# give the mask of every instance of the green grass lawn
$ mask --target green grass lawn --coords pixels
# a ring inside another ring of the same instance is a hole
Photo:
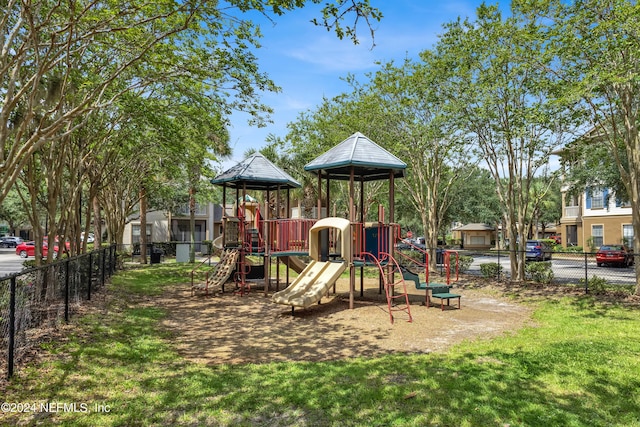
[[[46,362],[21,368],[2,397],[4,402],[51,403],[60,411],[25,414],[0,414],[2,425],[139,426],[166,425],[259,426],[640,426],[640,309],[602,302],[588,297],[526,301],[535,308],[534,325],[494,340],[460,344],[444,354],[404,355],[314,363],[280,363],[206,366],[185,361],[175,352],[172,341],[181,339],[160,329],[159,322],[166,314],[162,307],[136,304],[140,296],[158,294],[163,287],[183,282],[190,265],[163,264],[123,271],[113,278],[110,293],[123,297],[107,309],[72,321],[78,325],[67,340],[46,345],[43,350],[52,354]],[[75,403],[77,412],[73,412],[61,405]]]

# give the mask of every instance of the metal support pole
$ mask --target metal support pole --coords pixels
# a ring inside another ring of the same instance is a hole
[[[115,272],[117,268],[117,247],[115,243],[112,246],[112,269],[111,274],[115,273]]]
[[[9,331],[8,354],[8,373],[7,377],[10,378],[13,376],[14,368],[14,359],[15,337],[15,325],[16,293],[16,278],[17,277],[13,276],[10,281],[10,291],[9,314]]]
[[[69,260],[68,257],[65,263],[65,322],[67,322],[68,324],[69,318]]]
[[[106,255],[105,250],[101,250],[101,263],[102,267],[101,268],[101,286],[104,286],[105,282],[105,272],[106,264],[105,266]]]
[[[91,297],[92,277],[92,272],[93,254],[91,251],[89,254],[89,256],[88,277],[88,298],[90,301]]]
[[[585,279],[585,294],[588,294],[588,269],[587,252],[584,252],[584,264],[585,276],[584,281]]]

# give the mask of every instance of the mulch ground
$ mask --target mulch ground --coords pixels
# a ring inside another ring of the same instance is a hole
[[[146,303],[167,308],[168,316],[163,322],[163,326],[173,333],[175,346],[183,357],[193,361],[208,364],[232,363],[258,363],[274,361],[315,361],[345,359],[359,356],[370,357],[393,353],[427,353],[441,351],[466,340],[487,339],[511,330],[515,330],[530,322],[530,308],[503,297],[494,289],[460,283],[455,292],[462,295],[460,310],[452,299],[450,306],[441,311],[439,304],[425,307],[425,292],[409,288],[411,323],[407,312],[395,311],[392,324],[384,294],[379,293],[377,280],[365,280],[364,295],[360,296],[358,283],[353,310],[349,308],[348,281],[340,279],[335,293],[324,297],[320,303],[304,309],[296,309],[292,316],[290,307],[276,304],[261,290],[256,289],[242,297],[229,292],[219,296],[191,295],[190,286],[180,286]]]

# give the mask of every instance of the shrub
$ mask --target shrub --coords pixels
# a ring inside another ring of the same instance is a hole
[[[401,249],[403,250],[398,250],[398,252],[400,252],[405,256],[411,259],[415,262],[419,264],[423,264],[425,261],[425,255],[422,251]]]
[[[605,279],[597,276],[592,276],[594,277],[589,278],[587,284],[586,282],[586,287],[591,294],[600,295],[606,293],[606,289],[608,284]],[[585,279],[581,279],[580,283],[584,288],[585,284]]]
[[[470,267],[474,260],[475,259],[471,256],[461,256],[459,257],[459,261],[458,268],[460,273],[465,273]]]
[[[28,259],[23,262],[23,267],[24,269],[37,267],[36,266],[36,262],[35,259]]]
[[[551,283],[554,277],[554,274],[551,267],[551,262],[538,262],[534,263],[529,263],[525,265],[525,274],[527,279],[538,283],[547,284]]]
[[[500,264],[491,262],[493,263],[486,263],[480,264],[480,268],[482,276],[485,278],[494,278],[499,276],[502,272],[502,267]]]
[[[578,253],[582,253],[583,251],[583,247],[581,246],[571,246],[564,248],[560,246],[558,246],[557,249],[558,252],[565,252]]]

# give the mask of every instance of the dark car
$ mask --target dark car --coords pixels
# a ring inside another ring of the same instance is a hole
[[[425,251],[426,247],[424,244],[417,243],[414,241],[410,239],[403,239],[402,241],[398,242],[395,246],[396,250],[405,251],[413,251],[418,250]]]
[[[548,243],[542,240],[527,240],[526,245],[526,259],[529,260],[543,261],[552,259],[552,255],[553,249]]]
[[[617,265],[627,267],[634,263],[634,258],[633,253],[629,248],[624,245],[618,244],[612,245],[602,245],[596,253],[596,260],[597,266],[610,265]]]
[[[0,238],[0,247],[3,248],[14,248],[16,247],[23,242],[23,239],[19,237],[11,236],[7,236]]]

